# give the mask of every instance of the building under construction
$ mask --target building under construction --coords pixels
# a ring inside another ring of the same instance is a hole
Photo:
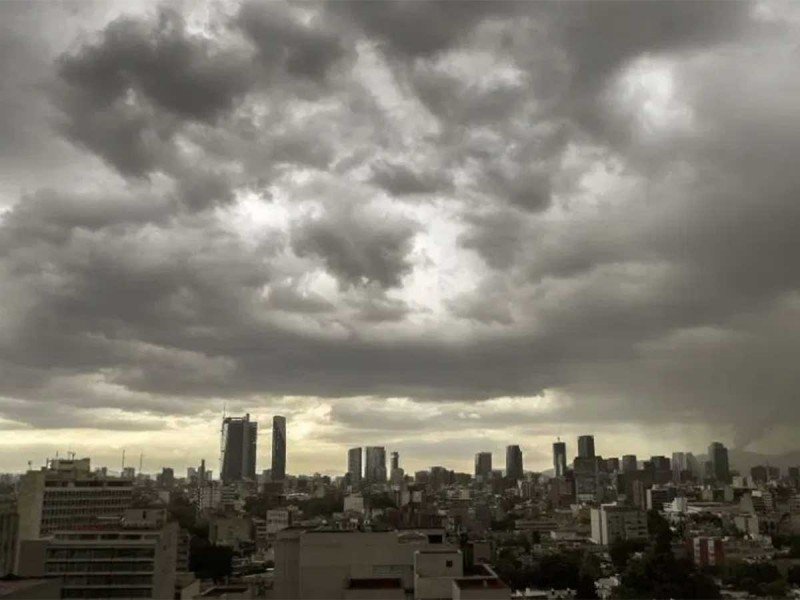
[[[221,459],[221,477],[223,482],[232,482],[246,480],[256,480],[257,425],[256,421],[251,422],[249,413],[242,417],[224,417],[222,422]]]

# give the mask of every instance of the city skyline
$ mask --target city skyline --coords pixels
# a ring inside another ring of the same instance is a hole
[[[554,470],[554,456],[556,444],[566,444],[566,466],[571,469],[575,458],[579,458],[578,440],[589,436],[597,443],[597,435],[581,433],[570,440],[561,436],[544,443],[550,453],[545,459],[538,448],[530,453],[524,443],[510,445],[507,439],[490,448],[485,445],[475,445],[476,451],[459,456],[455,456],[450,460],[429,461],[415,454],[413,446],[401,451],[401,446],[390,445],[376,446],[361,446],[362,480],[366,471],[366,451],[368,447],[382,448],[387,479],[390,474],[390,455],[399,454],[407,475],[419,470],[427,470],[438,465],[457,472],[474,473],[477,457],[481,454],[491,454],[492,470],[505,471],[509,448],[520,448],[525,472],[549,473]],[[31,465],[35,469],[45,465],[50,459],[87,456],[100,457],[96,459],[97,465],[106,467],[113,472],[122,472],[121,460],[127,468],[133,467],[137,473],[140,459],[145,465],[141,472],[153,475],[160,473],[162,468],[172,468],[176,473],[195,468],[205,460],[207,470],[222,474],[222,464],[213,457],[220,456],[220,449],[218,445],[207,455],[199,455],[172,463],[160,463],[134,448],[121,448],[118,454],[109,460],[102,458],[108,454],[92,454],[78,450],[57,451],[53,454],[44,458],[41,462],[31,461]],[[652,457],[672,458],[673,463],[677,455],[690,456],[696,462],[701,455],[710,461],[710,443],[720,444],[729,452],[730,447],[720,441],[706,442],[695,448],[677,447],[668,448],[662,443],[657,446],[658,451],[630,453],[630,448],[617,445],[611,440],[604,444],[601,438],[595,450],[595,455],[605,460],[616,459],[620,461],[620,468],[624,468],[625,459],[629,454],[638,459],[638,465]],[[287,468],[286,475],[311,475],[315,473],[332,476],[344,476],[348,471],[350,453],[360,447],[347,446],[340,457],[299,463],[309,465],[293,470]],[[254,473],[258,474],[265,470],[270,470],[273,463],[271,444],[263,440],[258,442]],[[777,455],[744,453],[753,457],[746,460],[747,465],[765,462],[769,464],[771,456],[790,464],[800,461],[800,451]],[[291,455],[297,451],[302,452],[302,447],[294,448],[290,437],[285,447],[287,463],[298,463]],[[225,417],[235,421],[250,418],[252,427],[259,423],[249,414],[244,417]],[[27,462],[23,468],[5,470],[11,473],[24,473],[28,468]],[[264,437],[267,428],[254,428]],[[737,465],[731,461],[729,468],[736,469]],[[317,468],[327,464],[335,465],[328,468]],[[273,425],[274,416],[266,420]]]
[[[798,136],[800,83],[793,54],[800,31],[799,5],[779,2],[474,2],[288,3],[268,2],[172,3],[167,2],[0,2],[3,96],[0,115],[0,246],[0,471],[20,471],[58,452],[75,451],[115,466],[123,449],[157,467],[197,465],[204,457],[215,472],[221,410],[258,419],[258,469],[270,468],[271,415],[287,416],[288,472],[339,472],[347,447],[379,445],[400,452],[407,472],[441,462],[468,473],[474,453],[521,445],[527,468],[549,469],[554,438],[570,439],[591,431],[603,455],[704,453],[712,439],[740,452],[779,454],[797,450],[800,331],[800,271],[794,258],[800,238]]]

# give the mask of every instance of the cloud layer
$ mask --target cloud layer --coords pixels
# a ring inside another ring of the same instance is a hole
[[[482,432],[496,444],[523,443],[535,467],[546,468],[548,441],[560,432],[607,431],[622,437],[607,448],[658,451],[641,433],[662,422],[693,432],[674,444],[706,444],[705,435],[754,449],[781,438],[780,428],[798,424],[800,290],[800,177],[794,163],[800,148],[800,78],[796,66],[800,15],[792,3],[528,3],[428,2],[233,3],[216,5],[10,4],[0,6],[0,133],[15,151],[0,150],[0,288],[0,425],[11,445],[36,454],[80,443],[81,430],[118,430],[117,444],[151,444],[165,461],[213,455],[216,440],[203,438],[224,403],[242,410],[287,410],[297,438],[335,453],[350,445],[386,439],[422,464],[479,450],[463,440]],[[199,435],[174,452],[167,442],[190,421]],[[0,461],[0,468],[22,468],[25,453]],[[297,470],[315,469],[311,454],[298,458]]]

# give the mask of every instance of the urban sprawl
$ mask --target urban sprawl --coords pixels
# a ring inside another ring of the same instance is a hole
[[[121,471],[92,467],[90,459],[69,454],[23,474],[4,474],[0,480],[0,598],[316,598],[421,600],[603,598],[713,598],[800,597],[800,467],[783,471],[767,464],[737,472],[724,445],[713,441],[703,455],[679,451],[667,456],[598,457],[593,435],[579,436],[574,453],[564,441],[553,442],[553,469],[543,473],[525,471],[521,446],[508,445],[501,470],[491,452],[476,453],[474,473],[455,472],[441,466],[406,474],[398,452],[387,453],[385,447],[354,447],[346,453],[346,474],[336,477],[287,474],[287,419],[273,417],[271,469],[256,473],[258,423],[247,416],[223,418],[220,469],[217,478],[204,461],[181,477],[169,466],[153,477],[123,464]]]

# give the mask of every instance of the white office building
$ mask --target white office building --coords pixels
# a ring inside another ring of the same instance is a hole
[[[605,504],[591,510],[591,540],[600,545],[609,545],[618,539],[625,540],[644,540],[648,538],[647,517],[646,512],[636,508],[611,504]]]

